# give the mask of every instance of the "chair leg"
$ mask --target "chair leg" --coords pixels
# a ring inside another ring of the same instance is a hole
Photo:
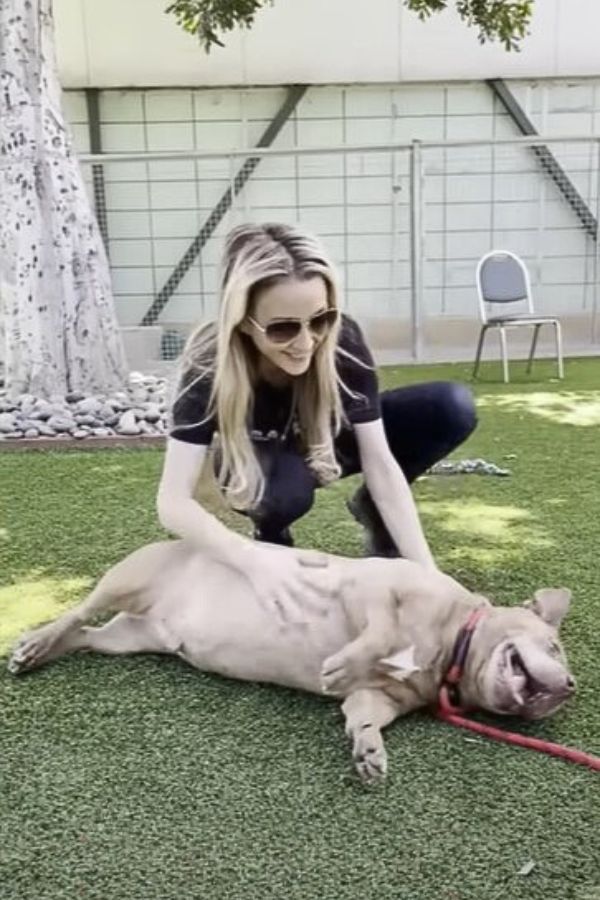
[[[508,355],[507,350],[506,331],[504,327],[499,327],[499,334],[503,368],[503,378],[505,383],[509,383]]]
[[[537,344],[538,337],[541,326],[539,323],[534,326],[534,330],[527,367],[527,373],[530,374]]]
[[[557,320],[554,324],[555,328],[556,347],[557,359],[558,375],[559,379],[564,379],[563,351],[562,344],[562,333],[560,324]]]
[[[474,379],[476,378],[479,370],[481,357],[485,336],[487,332],[487,325],[483,324],[480,331],[477,348],[476,355],[472,377]]]

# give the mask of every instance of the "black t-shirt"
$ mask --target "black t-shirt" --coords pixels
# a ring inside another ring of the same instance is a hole
[[[345,420],[352,425],[377,420],[381,415],[377,376],[372,356],[358,325],[351,317],[343,315],[336,355],[336,367],[340,382],[338,386]],[[209,445],[217,428],[216,415],[206,417],[213,379],[208,375],[194,382],[190,388],[176,399],[172,409],[170,435],[178,440],[195,444]],[[255,387],[253,420],[249,432],[253,439],[262,440],[284,435],[290,423],[289,419],[292,408],[292,386],[276,387],[262,380]],[[194,380],[194,374],[190,373],[183,378],[183,385]]]

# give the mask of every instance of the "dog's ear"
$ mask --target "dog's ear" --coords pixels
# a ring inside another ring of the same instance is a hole
[[[529,609],[537,615],[545,622],[556,629],[558,629],[569,608],[572,595],[571,591],[566,588],[545,588],[535,592],[533,599],[526,601],[524,606]]]

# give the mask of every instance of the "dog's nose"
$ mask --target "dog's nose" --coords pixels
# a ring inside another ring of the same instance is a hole
[[[576,686],[576,682],[574,678],[571,676],[567,676],[566,683],[567,690],[570,692],[574,691]]]

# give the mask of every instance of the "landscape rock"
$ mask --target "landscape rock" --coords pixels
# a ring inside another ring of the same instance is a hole
[[[166,378],[132,371],[121,389],[108,395],[85,395],[79,391],[73,391],[64,396],[53,395],[49,398],[37,398],[29,392],[16,398],[8,398],[5,389],[0,388],[0,440],[16,440],[25,437],[30,440],[59,437],[80,441],[90,437],[108,438],[122,436],[154,437],[164,435],[167,429],[169,398]]]

